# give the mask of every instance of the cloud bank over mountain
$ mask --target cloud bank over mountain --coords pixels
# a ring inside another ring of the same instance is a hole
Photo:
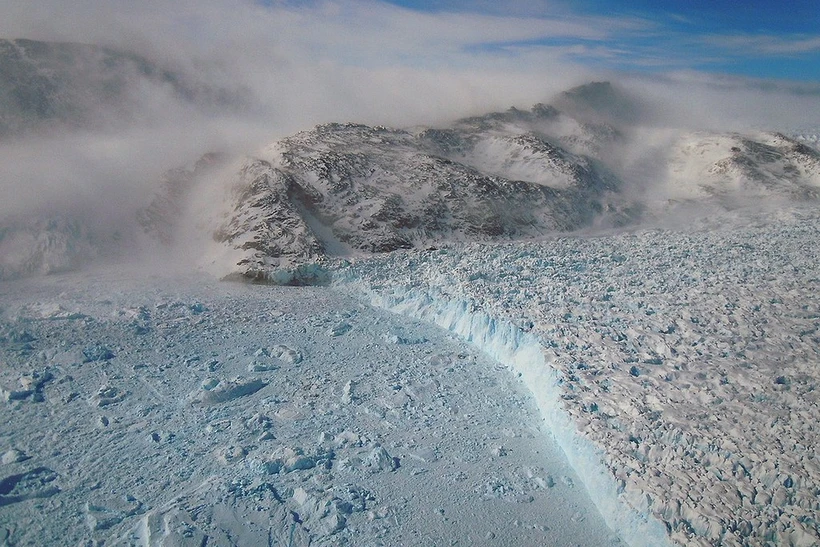
[[[32,4],[15,0],[5,4],[0,22],[0,37],[57,42],[46,55],[33,42],[9,41],[2,68],[12,86],[0,89],[0,114],[8,130],[0,139],[0,190],[6,197],[0,207],[2,219],[79,219],[101,238],[134,233],[136,212],[148,204],[169,168],[192,166],[205,152],[220,151],[234,157],[256,154],[273,141],[326,122],[351,122],[394,127],[446,127],[459,118],[552,102],[564,90],[592,80],[613,80],[640,105],[617,123],[629,122],[633,145],[617,148],[618,163],[646,165],[645,158],[677,142],[681,134],[697,130],[744,131],[751,129],[812,130],[820,126],[820,85],[711,75],[670,65],[667,71],[620,73],[600,62],[581,63],[592,54],[600,60],[615,54],[609,46],[624,36],[643,36],[658,30],[652,22],[635,16],[583,17],[566,11],[516,12],[417,11],[381,2],[255,2],[218,0],[172,2],[165,0],[62,3],[52,0]],[[43,102],[28,106],[35,120],[14,118],[20,111],[20,97],[41,97]],[[611,122],[600,108],[586,121]],[[649,180],[645,171],[632,173],[643,185]],[[21,54],[11,72],[7,60]]]
[[[626,37],[650,36],[659,30],[654,22],[632,16],[581,16],[566,12],[537,16],[460,12],[420,12],[380,2],[276,2],[269,6],[247,1],[207,0],[203,2],[155,0],[139,3],[78,1],[70,6],[51,0],[34,5],[16,0],[4,9],[0,36],[98,44],[136,53],[168,69],[184,72],[215,87],[247,87],[258,107],[248,117],[265,125],[269,134],[282,136],[325,121],[350,121],[391,125],[430,124],[513,105],[525,106],[549,99],[552,94],[593,79],[613,79],[613,71],[604,62],[586,63],[578,56],[581,48],[590,56],[595,49],[602,59],[616,55],[614,43]],[[805,121],[806,106],[820,95],[820,86],[807,83],[800,86],[716,77],[692,72],[686,66],[671,62],[654,69],[656,87],[678,99],[686,114],[690,107],[705,113],[729,109],[735,122],[753,124],[774,103],[788,105],[777,109],[778,120],[785,124]],[[732,98],[738,88],[753,91]],[[637,77],[621,72],[619,79]]]

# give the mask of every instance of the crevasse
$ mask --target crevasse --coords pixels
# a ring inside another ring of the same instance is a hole
[[[476,309],[469,302],[449,300],[435,292],[406,289],[383,293],[371,289],[367,283],[353,277],[340,276],[333,283],[339,289],[363,294],[370,304],[395,313],[430,322],[459,335],[478,348],[519,375],[533,396],[547,425],[609,527],[624,541],[633,547],[647,546],[656,547],[671,545],[664,526],[647,513],[638,512],[620,499],[617,483],[604,466],[602,452],[588,440],[581,436],[567,412],[562,408],[558,374],[544,356],[543,347],[537,338],[506,321],[498,320]]]

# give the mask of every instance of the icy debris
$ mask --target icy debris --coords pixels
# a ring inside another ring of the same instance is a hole
[[[19,382],[23,390],[27,390],[35,392],[41,390],[45,384],[54,378],[52,374],[48,369],[43,371],[35,371],[21,376]]]
[[[347,322],[343,321],[336,324],[328,330],[328,335],[335,337],[343,335],[350,331],[352,329],[352,325]]]
[[[217,449],[216,454],[217,459],[224,464],[229,464],[237,462],[244,459],[248,455],[248,450],[246,447],[238,445],[229,445]]]
[[[82,313],[68,309],[58,303],[51,303],[37,302],[22,307],[19,312],[19,318],[27,320],[73,320],[86,319],[88,316]]]
[[[425,343],[428,341],[423,337],[416,337],[408,336],[402,331],[397,329],[393,331],[383,334],[383,339],[390,343],[400,345],[416,345]]]
[[[289,364],[300,364],[303,360],[303,356],[302,352],[289,346],[280,344],[271,348],[270,352],[272,357],[276,358]]]
[[[101,506],[98,506],[86,503],[86,522],[89,529],[93,532],[110,529],[120,523],[126,517],[122,512],[109,510]]]
[[[409,456],[421,462],[425,463],[429,463],[434,462],[438,459],[438,455],[436,449],[432,447],[422,447],[411,452]]]
[[[23,356],[31,355],[36,349],[35,343],[37,339],[28,329],[20,329],[10,328],[0,330],[0,344],[9,350],[17,352]]]
[[[335,453],[331,450],[326,450],[318,446],[313,453],[308,454],[301,448],[280,448],[274,451],[270,458],[262,464],[268,473],[275,474],[282,472],[287,473],[310,470],[316,467],[330,468],[335,457]]]
[[[30,331],[26,330],[14,330],[12,329],[7,332],[5,337],[7,341],[16,344],[24,344],[36,341],[37,339]]]
[[[245,421],[245,427],[250,430],[255,432],[262,431],[267,431],[273,428],[273,420],[265,414],[259,413],[255,413]]]
[[[85,507],[86,524],[92,532],[109,529],[115,526],[127,518],[140,514],[144,512],[144,507],[142,503],[131,496],[125,496],[122,500],[118,500],[104,505],[98,503],[86,502]]]
[[[84,363],[96,362],[101,361],[106,361],[114,358],[115,356],[114,352],[103,344],[94,344],[88,346],[83,349],[82,353],[84,357]]]
[[[361,445],[361,439],[360,435],[356,433],[351,431],[345,430],[338,434],[334,438],[334,444],[339,447],[350,445]]]
[[[355,383],[353,380],[348,380],[343,387],[341,401],[344,404],[350,404],[356,400],[356,397],[354,393]]]
[[[492,455],[496,457],[503,457],[508,455],[509,451],[503,446],[495,446],[491,451]]]
[[[38,467],[25,472],[4,477],[0,481],[0,507],[31,499],[49,497],[58,493],[59,489],[56,484],[59,474],[46,467]]]
[[[310,498],[306,490],[301,487],[299,487],[294,490],[293,499],[297,504],[301,506],[305,505]]]
[[[0,397],[6,402],[18,401],[26,399],[34,394],[33,390],[11,389],[0,386]]]
[[[269,372],[277,370],[279,367],[275,362],[267,361],[265,362],[257,360],[253,360],[252,362],[247,365],[248,372]]]
[[[198,528],[188,512],[173,506],[169,508],[152,511],[142,517],[128,538],[138,545],[147,545],[151,547],[155,545],[172,545],[176,547],[198,547],[207,543],[209,538],[202,530]]]
[[[581,476],[606,515],[631,510],[636,519],[656,519],[664,524],[672,541],[687,544],[721,543],[747,545],[763,542],[820,541],[820,528],[812,522],[820,476],[811,448],[820,443],[814,424],[819,420],[814,393],[820,359],[817,274],[820,217],[814,207],[795,207],[766,211],[733,211],[681,231],[651,230],[591,238],[556,238],[540,243],[486,246],[474,245],[442,252],[407,252],[351,263],[335,275],[337,286],[363,292],[378,306],[436,323],[459,334],[522,373]],[[626,540],[646,525],[625,521]],[[620,492],[609,496],[607,484],[620,484]],[[533,325],[521,330],[523,316]]]
[[[89,528],[92,532],[108,529],[120,523],[126,516],[120,512],[109,510],[101,506],[97,506],[89,503],[86,506],[86,521]]]
[[[316,466],[316,461],[311,457],[303,454],[299,454],[291,457],[285,461],[284,468],[285,472],[290,472],[294,471],[311,469]]]
[[[164,444],[172,442],[175,440],[176,436],[174,433],[167,431],[155,431],[150,434],[149,438],[151,442],[159,444]]]
[[[219,381],[215,384],[209,383],[210,389],[203,388],[204,393],[200,393],[198,401],[205,405],[225,403],[244,396],[252,395],[268,385],[266,381],[259,379],[246,380],[240,377],[227,381]]]
[[[210,377],[203,380],[201,385],[201,389],[206,391],[210,391],[216,388],[220,384],[220,380],[216,378]]]
[[[205,432],[209,434],[215,434],[220,433],[231,430],[233,423],[231,419],[222,419],[213,421],[207,424],[205,428]]]
[[[121,389],[114,386],[104,385],[98,389],[97,393],[91,398],[91,402],[94,406],[103,407],[118,403],[124,400],[128,394],[127,391]]]
[[[31,458],[22,451],[18,449],[14,448],[9,450],[5,451],[0,459],[1,464],[7,465],[24,461]]]
[[[354,485],[339,485],[327,491],[313,491],[304,486],[295,487],[291,499],[294,507],[300,518],[306,526],[317,531],[320,538],[334,535],[345,529],[349,518],[353,515],[367,511],[369,502],[377,501],[375,497],[368,491]],[[389,508],[379,510],[386,517],[389,513]]]
[[[340,510],[340,504],[334,502],[334,498],[311,496],[303,487],[295,488],[292,498],[299,511],[299,518],[307,525],[317,530],[319,537],[332,535],[344,529],[347,521],[343,510]]]
[[[501,499],[507,502],[520,504],[534,502],[537,491],[552,488],[555,484],[551,476],[542,471],[531,468],[523,468],[519,469],[506,469],[504,474],[490,477],[475,489],[476,493],[480,493],[485,498]]]
[[[256,350],[253,354],[254,358],[248,366],[249,372],[261,372],[277,370],[282,365],[292,365],[301,363],[303,359],[302,352],[289,346],[280,344],[269,348],[264,347]]]
[[[370,521],[377,520],[386,519],[392,515],[393,513],[392,507],[388,505],[384,505],[373,510],[367,511],[367,519]]]
[[[384,470],[394,471],[399,468],[399,459],[391,457],[385,448],[381,446],[375,446],[365,459],[365,463],[372,472],[386,471]]]

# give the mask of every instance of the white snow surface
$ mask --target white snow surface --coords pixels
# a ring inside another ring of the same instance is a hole
[[[62,274],[0,283],[0,410],[0,545],[276,546],[319,545],[623,545],[609,528],[544,424],[525,386],[502,366],[442,329],[377,310],[329,288],[289,288],[221,282],[202,274],[150,276],[115,267],[76,274]]]
[[[341,287],[365,294],[374,304],[449,328],[519,373],[537,400],[542,414],[610,526],[632,545],[660,545],[666,537],[680,545],[817,545],[820,540],[820,465],[817,460],[820,368],[820,215],[811,205],[768,211],[737,211],[674,229],[644,229],[627,233],[550,239],[535,243],[484,245],[402,253],[350,263],[335,282]]]
[[[456,246],[340,262],[332,272],[334,287],[290,288],[220,282],[204,274],[147,276],[123,266],[0,282],[0,446],[0,545],[647,545],[817,545],[820,469],[816,456],[820,367],[820,215],[813,206],[778,205],[770,210],[735,210],[673,227],[556,237],[528,243]],[[412,318],[372,309],[373,304]]]

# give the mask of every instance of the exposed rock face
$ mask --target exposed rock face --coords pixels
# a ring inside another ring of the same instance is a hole
[[[241,168],[238,178],[231,191],[231,204],[232,212],[214,232],[214,239],[241,252],[241,257],[236,264],[239,274],[255,280],[266,280],[280,270],[285,270],[319,259],[324,253],[324,247],[313,231],[300,211],[298,202],[291,198],[297,190],[293,179],[262,160],[248,160]],[[292,275],[277,280],[287,283],[294,282]]]
[[[730,147],[731,155],[715,163],[709,170],[710,174],[728,179],[738,186],[761,193],[767,191],[787,194],[796,198],[820,198],[820,152],[780,133],[762,135],[757,141],[741,136],[732,136],[737,145]]]
[[[617,205],[619,181],[603,164],[590,156],[575,154],[562,147],[559,140],[537,131],[537,127],[558,115],[553,109],[539,104],[530,112],[516,110],[463,120],[446,129],[401,130],[355,124],[326,124],[277,142],[264,151],[261,158],[246,160],[234,184],[230,214],[214,235],[217,240],[245,252],[236,265],[242,274],[258,280],[277,267],[288,267],[327,255],[378,253],[455,241],[524,239],[585,226]],[[604,131],[604,138],[612,138],[614,131]]]
[[[666,181],[670,188],[671,197],[699,198],[712,197],[738,197],[749,198],[776,197],[801,200],[820,198],[820,152],[795,138],[788,137],[780,133],[761,133],[752,135],[730,134],[698,134],[684,135],[670,151]]]

